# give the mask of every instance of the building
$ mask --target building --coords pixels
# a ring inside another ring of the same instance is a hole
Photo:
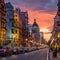
[[[23,43],[22,43],[25,47],[26,43],[27,39],[28,41],[28,13],[26,12],[20,12],[20,16],[22,23],[22,31],[23,31],[22,33]]]
[[[44,33],[42,32],[40,32],[40,43],[42,44],[46,44],[46,40],[44,38]]]
[[[11,40],[13,46],[14,44],[13,43],[15,39],[14,32],[14,9],[10,2],[6,3],[6,11],[7,9],[6,18],[8,24],[7,24],[8,26],[7,29],[8,27],[7,32],[7,40]]]
[[[40,30],[38,24],[36,23],[36,19],[34,19],[34,22],[32,26],[32,35],[34,39],[34,41],[35,41],[39,43],[40,41],[40,31],[39,33]]]
[[[18,46],[20,46],[22,41],[22,24],[19,13],[20,10],[18,9],[17,8],[14,12],[14,32],[16,44]]]
[[[28,40],[29,41],[33,40],[32,35],[32,24],[28,24],[28,29],[29,33]]]
[[[31,36],[32,32],[32,24],[28,24],[28,30]]]
[[[7,22],[5,18],[6,12],[6,7],[4,1],[5,0],[0,0],[0,46],[4,44],[4,42],[6,39],[7,27]]]
[[[58,0],[58,5],[57,3],[58,9],[57,13],[54,19],[54,24],[52,34],[52,38],[50,39],[54,40],[52,41],[56,43],[55,46],[56,48],[58,46],[60,49],[59,45],[60,47],[60,0]]]
[[[40,42],[42,45],[44,37],[43,32],[40,32]]]

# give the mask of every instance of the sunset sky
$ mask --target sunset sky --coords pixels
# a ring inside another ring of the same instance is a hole
[[[44,36],[47,41],[50,37],[52,35],[50,33],[52,30],[54,19],[55,16],[57,12],[57,1],[59,0],[5,0],[5,2],[11,2],[11,3],[14,7],[15,9],[17,7],[24,11],[28,11],[29,17],[29,23],[32,24],[34,20],[35,17],[36,19],[38,24],[40,28],[40,31],[44,32]]]

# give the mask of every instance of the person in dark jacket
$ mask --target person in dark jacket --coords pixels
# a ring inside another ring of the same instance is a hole
[[[53,51],[53,57],[57,57],[57,49],[56,47]]]

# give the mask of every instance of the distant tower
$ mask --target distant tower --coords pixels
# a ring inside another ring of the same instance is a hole
[[[36,24],[36,19],[34,19],[34,22],[32,26],[32,37],[34,34],[34,37],[33,37],[36,42],[40,42],[40,38],[39,27],[37,23]]]
[[[36,24],[36,19],[34,19],[34,22],[32,27],[32,31],[33,33],[37,33],[39,31],[39,27],[37,23]]]
[[[36,19],[34,19],[35,24],[36,23]]]

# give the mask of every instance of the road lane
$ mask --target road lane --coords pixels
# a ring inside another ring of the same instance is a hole
[[[47,60],[47,50],[49,49],[46,48],[44,49],[42,49],[28,53],[16,55],[14,55],[7,57],[0,57],[0,60]]]

